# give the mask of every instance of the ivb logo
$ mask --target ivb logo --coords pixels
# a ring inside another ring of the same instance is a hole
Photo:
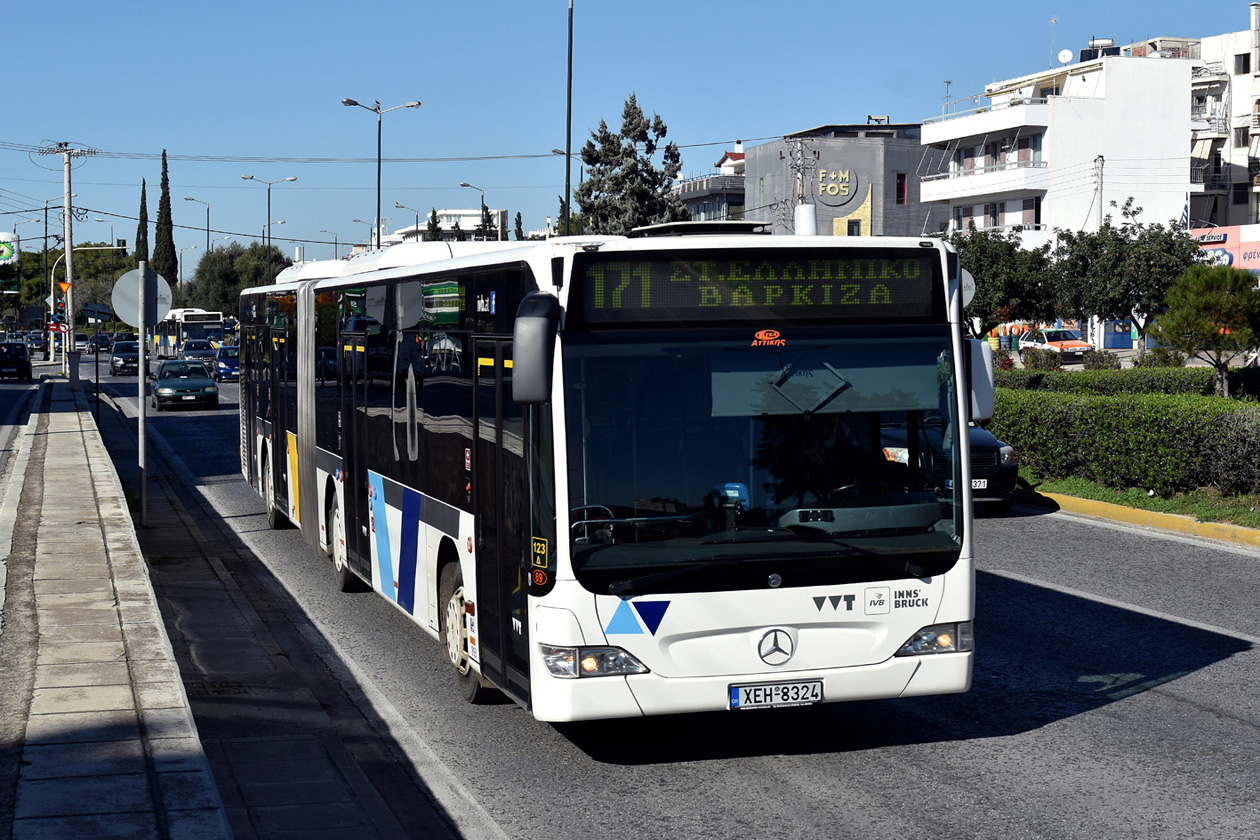
[[[781,336],[779,331],[771,329],[767,329],[756,332],[751,346],[755,347],[762,346],[786,346],[786,341]]]

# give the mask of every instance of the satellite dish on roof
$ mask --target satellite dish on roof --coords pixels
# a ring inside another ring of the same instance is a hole
[[[1070,49],[1064,49],[1058,53],[1058,59],[1060,63],[1066,65],[1071,61],[1073,54]]]

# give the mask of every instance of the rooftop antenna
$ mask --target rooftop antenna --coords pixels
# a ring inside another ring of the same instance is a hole
[[[942,107],[942,114],[943,116],[947,115],[950,97],[949,91],[952,81],[950,80],[944,80],[945,88],[945,94]]]
[[[1055,37],[1057,32],[1057,28],[1058,18],[1053,18],[1049,21],[1052,25],[1051,55],[1054,56]],[[1053,67],[1053,57],[1050,64],[1051,70]]]

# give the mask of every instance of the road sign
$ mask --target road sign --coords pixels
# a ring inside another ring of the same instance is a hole
[[[63,282],[59,281],[58,285],[63,295],[67,293],[70,288],[72,284],[68,282]]]
[[[64,333],[68,333],[70,328],[68,324],[63,323],[55,325],[57,331]]]
[[[100,321],[110,320],[112,313],[110,307],[104,305],[89,303],[85,303],[82,307],[83,314],[89,318]]]
[[[134,269],[121,276],[113,287],[112,298],[113,310],[123,322],[133,327],[139,327],[139,309],[140,275],[139,269]],[[169,283],[156,272],[146,269],[146,309],[144,320],[147,327],[151,327],[166,316],[171,307],[172,295]]]

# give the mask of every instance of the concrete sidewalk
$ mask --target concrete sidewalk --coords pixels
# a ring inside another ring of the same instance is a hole
[[[86,394],[45,370],[25,432],[17,435],[0,514],[1,542],[13,541],[0,569],[3,627],[0,637],[0,665],[4,672],[3,741],[12,760],[0,772],[0,836],[11,826],[12,838],[227,838],[233,836],[198,734],[137,539],[123,490],[94,422]]]

